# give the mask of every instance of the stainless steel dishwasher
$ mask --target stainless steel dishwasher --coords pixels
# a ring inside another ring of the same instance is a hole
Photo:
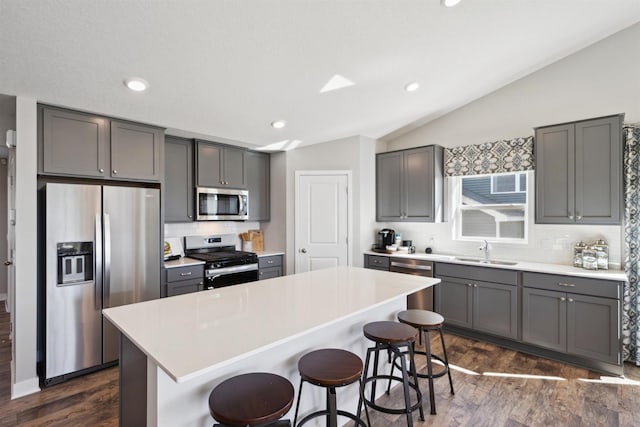
[[[427,277],[433,277],[433,262],[424,260],[404,258],[392,258],[391,259],[390,271]],[[423,290],[407,296],[407,309],[423,309],[433,311],[434,307],[433,302],[433,287],[430,287]]]

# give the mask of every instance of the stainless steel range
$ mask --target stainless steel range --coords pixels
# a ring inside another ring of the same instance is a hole
[[[185,236],[185,255],[194,259],[205,261],[205,289],[219,288],[258,280],[258,256],[254,253],[235,250],[235,235],[215,235],[213,236]]]

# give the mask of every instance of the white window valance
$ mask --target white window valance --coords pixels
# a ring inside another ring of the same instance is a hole
[[[533,136],[519,138],[458,147],[444,149],[445,176],[460,176],[512,172],[525,171],[534,169],[533,142]]]

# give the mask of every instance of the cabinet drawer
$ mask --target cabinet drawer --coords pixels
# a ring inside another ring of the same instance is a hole
[[[567,292],[588,295],[619,299],[621,296],[621,282],[596,279],[558,275],[538,273],[523,272],[523,286],[533,288]]]
[[[259,268],[262,269],[262,268],[275,267],[282,266],[282,256],[280,255],[276,255],[274,256],[270,256],[260,257],[259,260]]]
[[[195,292],[202,291],[204,288],[204,282],[203,278],[193,280],[187,280],[179,282],[171,283],[167,283],[167,297]]]
[[[264,280],[278,277],[282,276],[282,271],[281,267],[269,267],[265,268],[261,268],[259,271],[259,279],[257,280]]]
[[[166,270],[167,276],[167,282],[172,282],[188,280],[195,279],[203,279],[204,275],[204,265],[195,265],[193,266],[177,267],[168,269]]]
[[[366,266],[368,268],[376,269],[389,270],[390,261],[388,257],[383,256],[367,255],[367,259]]]
[[[507,284],[512,285],[516,285],[518,281],[518,272],[514,270],[506,270],[489,267],[480,267],[456,264],[436,263],[435,271],[436,277],[445,276],[481,281]]]

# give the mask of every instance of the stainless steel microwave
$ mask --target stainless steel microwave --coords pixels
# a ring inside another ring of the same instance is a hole
[[[196,192],[196,220],[248,220],[248,190],[197,187]]]

